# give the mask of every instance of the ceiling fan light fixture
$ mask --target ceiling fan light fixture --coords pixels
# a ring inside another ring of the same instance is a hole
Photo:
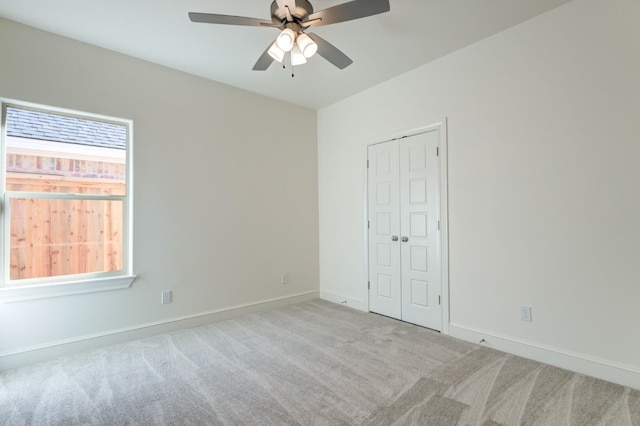
[[[304,34],[306,30],[313,26],[321,26],[351,21],[391,11],[390,0],[334,0],[342,3],[315,12],[311,2],[316,0],[270,0],[271,20],[239,16],[208,13],[189,12],[188,17],[193,22],[210,24],[273,28],[280,30],[276,40],[262,53],[253,67],[253,71],[264,71],[275,61],[283,63],[289,53],[294,65],[306,63],[307,59],[317,54],[339,69],[343,69],[351,65],[353,61],[339,49],[316,34]]]
[[[302,33],[298,35],[298,36],[296,41],[297,45],[305,58],[309,58],[313,56],[317,52],[318,48],[317,44],[306,34]]]
[[[302,65],[303,64],[307,63],[307,59],[306,58],[303,54],[298,45],[296,45],[292,48],[291,53],[291,60],[292,66]]]
[[[277,47],[286,52],[291,51],[294,46],[296,38],[296,34],[293,30],[289,28],[285,28],[278,37],[276,41]]]
[[[268,52],[269,56],[278,62],[282,63],[284,59],[285,53],[286,52],[279,48],[276,42],[274,42],[270,48],[269,47]]]

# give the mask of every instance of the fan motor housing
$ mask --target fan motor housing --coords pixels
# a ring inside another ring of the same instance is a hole
[[[309,15],[313,14],[313,6],[306,0],[295,0],[296,9],[291,11],[292,16],[301,22],[307,19]],[[271,11],[272,21],[275,23],[280,24],[286,21],[286,13],[284,9],[280,9],[276,1],[273,1],[271,5]]]

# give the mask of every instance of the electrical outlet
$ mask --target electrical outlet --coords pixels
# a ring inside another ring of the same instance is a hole
[[[161,294],[161,302],[162,304],[166,304],[171,303],[171,297],[172,295],[170,290],[166,290],[168,291],[162,291]]]
[[[531,322],[532,320],[531,307],[529,306],[521,306],[520,309],[520,316],[522,321]]]
[[[286,273],[282,273],[281,276],[281,284],[283,285],[287,283],[288,281],[288,274]]]

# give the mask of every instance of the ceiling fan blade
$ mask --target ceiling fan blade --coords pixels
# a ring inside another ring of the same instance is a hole
[[[318,46],[317,53],[338,68],[343,69],[347,67],[353,63],[353,61],[341,51],[330,43],[325,40],[319,36],[310,32],[308,35]]]
[[[315,25],[322,21],[321,19],[317,18],[317,19],[305,21],[300,23],[300,26],[304,28],[307,28],[313,25]]]
[[[294,21],[293,17],[298,15],[297,7],[295,0],[276,0],[275,2],[277,5],[279,13],[278,12],[278,17],[281,21],[285,20],[288,22],[292,22]]]
[[[295,0],[276,0],[276,2],[278,6],[278,8],[284,11],[285,7],[289,7],[290,11],[295,11],[296,9],[296,5]]]
[[[216,24],[248,26],[263,26],[265,25],[269,26],[273,24],[273,22],[261,19],[228,15],[224,15],[203,13],[189,12],[189,17],[192,22]]]
[[[287,22],[293,22],[293,16],[292,16],[290,8],[287,6],[285,6],[285,11]]]
[[[383,13],[390,11],[390,7],[389,0],[354,0],[349,2],[325,9],[309,15],[309,20],[321,18],[321,21],[312,25],[319,26],[348,21]]]
[[[263,53],[259,58],[252,69],[252,70],[257,71],[264,71],[268,69],[271,64],[274,60],[269,54],[268,52],[270,48],[273,43],[272,43],[267,46],[267,47]]]

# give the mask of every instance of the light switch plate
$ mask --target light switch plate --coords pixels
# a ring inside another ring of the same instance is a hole
[[[520,308],[521,320],[523,321],[530,322],[532,321],[531,308],[530,306],[521,306]]]

